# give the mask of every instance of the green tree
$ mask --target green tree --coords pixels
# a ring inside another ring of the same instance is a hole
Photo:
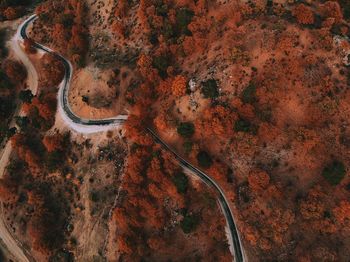
[[[350,0],[341,0],[339,1],[341,6],[343,10],[343,14],[345,19],[350,19]]]
[[[196,215],[185,214],[183,219],[180,223],[182,229],[185,234],[188,234],[194,231],[199,223],[199,217]]]
[[[164,79],[165,78],[168,76],[167,71],[168,66],[169,68],[170,63],[170,59],[168,55],[164,55],[155,57],[154,58],[152,63],[153,67],[157,69],[160,76],[161,77]]]
[[[248,121],[243,119],[239,119],[235,122],[234,126],[234,130],[237,132],[244,132],[249,133],[256,134],[257,130],[257,127]]]
[[[190,30],[189,31],[188,26],[191,22],[194,15],[194,12],[191,10],[184,8],[182,9],[178,9],[176,12],[176,26],[177,36],[179,36],[183,34],[187,35],[191,35],[192,34]]]
[[[187,192],[188,186],[188,177],[182,172],[176,172],[172,178],[172,180],[176,187],[178,192],[179,193],[183,194]]]
[[[13,85],[8,77],[4,72],[0,70],[0,89],[9,89],[13,87]]]
[[[26,129],[28,127],[29,121],[28,117],[25,117],[17,116],[15,117],[16,123],[20,129]]]
[[[4,58],[5,57],[7,56],[8,52],[7,48],[6,47],[6,42],[7,34],[5,29],[0,29],[0,57]],[[1,85],[0,87],[1,89]]]
[[[0,117],[5,118],[5,119],[9,117],[12,113],[15,106],[13,102],[13,98],[11,97],[0,97]]]
[[[200,151],[197,155],[197,160],[200,166],[204,168],[209,168],[212,164],[213,162],[209,154],[205,151]]]
[[[256,88],[255,84],[251,82],[243,91],[242,94],[242,100],[244,103],[248,103],[251,104],[255,102],[256,102]]]
[[[46,163],[47,167],[50,172],[54,171],[58,169],[62,166],[64,162],[65,156],[64,152],[57,150],[47,154],[47,159]]]
[[[74,22],[74,16],[71,14],[62,14],[58,17],[58,21],[57,22],[63,25],[67,28],[67,27],[71,28]]]
[[[195,131],[193,123],[189,122],[181,122],[177,128],[177,132],[182,136],[186,138],[188,138],[192,137]]]
[[[201,91],[205,98],[215,98],[219,96],[218,86],[216,80],[212,79],[210,79],[202,83],[202,87]]]
[[[25,90],[21,90],[19,94],[19,99],[23,102],[27,103],[31,103],[33,97],[34,97],[31,91],[32,90],[28,90],[29,89]]]
[[[166,4],[161,3],[163,2],[159,2],[159,5],[156,6],[156,13],[158,16],[167,17],[168,9],[168,5]]]
[[[183,144],[184,150],[186,154],[188,154],[192,151],[193,143],[190,141],[185,141]]]
[[[7,130],[7,134],[6,134],[8,138],[10,138],[16,134],[17,130],[17,128],[16,127],[12,127]]]
[[[325,167],[322,172],[322,176],[332,185],[338,185],[344,177],[346,173],[346,170],[344,165],[342,162],[335,160],[330,164]]]

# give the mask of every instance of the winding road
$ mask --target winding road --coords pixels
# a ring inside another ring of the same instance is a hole
[[[79,133],[92,133],[109,130],[124,123],[128,116],[126,115],[118,115],[117,117],[104,119],[94,120],[81,118],[73,112],[69,104],[68,97],[73,68],[70,62],[61,55],[50,49],[38,43],[33,43],[34,47],[38,49],[51,54],[61,61],[64,65],[65,73],[63,81],[61,82],[58,94],[58,108],[60,116],[69,127]],[[230,251],[234,254],[235,261],[242,262],[247,260],[243,249],[240,236],[236,226],[235,220],[227,199],[223,191],[217,183],[209,176],[204,172],[194,166],[183,158],[173,149],[159,137],[157,133],[152,128],[146,128],[146,130],[153,138],[155,142],[161,145],[163,149],[171,153],[178,162],[182,168],[196,176],[209,186],[213,188],[218,194],[218,201],[225,217],[229,231],[229,238],[230,246],[234,249]],[[18,30],[22,41],[28,37],[26,32],[28,27],[37,17],[36,15],[32,15],[22,23]],[[28,257],[23,252],[18,245],[12,244],[8,247],[13,254],[21,261],[29,261]],[[24,63],[27,69],[29,65],[25,61]],[[29,58],[20,58],[21,60]],[[1,234],[0,238],[4,238]]]

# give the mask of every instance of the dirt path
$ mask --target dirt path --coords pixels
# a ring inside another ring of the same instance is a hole
[[[20,45],[20,31],[23,25],[23,22],[19,27],[15,35],[11,40],[10,45],[13,52],[14,58],[22,62],[27,70],[27,87],[31,90],[33,94],[36,94],[38,86],[38,76],[36,71],[33,65],[27,56],[22,49]],[[10,253],[14,255],[18,261],[30,262],[29,260],[16,240],[9,231],[4,221],[3,211],[0,217],[0,237],[6,246]],[[5,146],[2,150],[0,154],[1,155],[0,162],[0,178],[2,178],[5,172],[5,169],[9,161],[12,150],[11,142],[9,140]],[[15,126],[15,116],[22,114],[21,105],[18,105],[16,111],[12,120],[9,126]]]

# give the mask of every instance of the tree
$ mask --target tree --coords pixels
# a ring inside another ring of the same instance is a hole
[[[150,237],[147,241],[147,243],[150,247],[152,249],[156,251],[160,249],[165,247],[164,239],[160,237],[156,236],[154,236]]]
[[[6,136],[9,138],[10,138],[16,134],[17,130],[17,128],[16,127],[12,127],[8,129],[7,132]]]
[[[266,189],[269,184],[270,180],[270,178],[268,174],[264,171],[260,170],[255,170],[257,171],[252,171],[248,176],[248,183],[250,188],[255,192],[260,192],[265,189]]]
[[[4,64],[4,70],[6,74],[9,78],[13,84],[21,83],[26,78],[27,74],[27,73],[23,65],[15,61],[11,60],[6,60]]]
[[[28,125],[29,124],[29,120],[28,117],[26,117],[16,116],[15,119],[16,119],[16,123],[21,130],[25,129]]]
[[[343,14],[345,19],[350,19],[350,0],[341,0],[339,1],[341,6],[343,10]]]
[[[170,65],[170,57],[167,55],[160,55],[162,56],[158,56],[154,57],[153,61],[152,63],[153,67],[157,69],[160,77],[165,78],[168,76],[167,71],[167,70]]]
[[[350,219],[349,221],[350,213],[350,202],[346,200],[344,200],[340,202],[338,206],[333,209],[333,213],[336,220],[343,226],[347,226],[347,228],[350,228]]]
[[[189,122],[181,122],[177,128],[177,132],[182,136],[186,138],[188,138],[192,137],[195,131],[193,123]]]
[[[152,68],[152,59],[148,56],[144,54],[140,54],[139,59],[138,57],[137,65],[141,74],[144,78],[147,78],[148,74],[148,73]]]
[[[323,7],[326,18],[327,17],[334,19],[336,24],[337,23],[342,22],[343,18],[343,14],[340,5],[335,1],[327,1],[324,5]],[[347,10],[345,7],[344,11],[344,15]],[[347,4],[348,5],[350,4],[350,2],[349,1]],[[350,7],[346,7],[348,8]]]
[[[182,172],[176,172],[173,177],[172,180],[176,187],[178,192],[179,193],[183,194],[187,192],[188,186],[188,177]]]
[[[307,220],[311,220],[311,219],[315,220],[320,219],[324,216],[325,206],[325,202],[324,200],[326,196],[321,190],[320,186],[315,186],[317,187],[311,189],[308,193],[307,197],[300,202],[300,212],[303,218]]]
[[[243,119],[239,119],[235,122],[234,129],[237,132],[244,132],[249,133],[256,134],[257,131],[257,127],[249,122],[249,121]]]
[[[346,170],[344,165],[342,162],[335,160],[330,164],[325,167],[322,172],[322,176],[332,185],[338,185],[344,177],[346,173]]]
[[[187,35],[191,35],[191,31],[189,31],[188,26],[191,22],[194,12],[191,10],[184,8],[183,8],[176,11],[176,30],[177,36],[179,36],[183,34]]]
[[[31,103],[33,97],[34,97],[31,91],[32,90],[27,89],[25,90],[21,90],[19,94],[19,98],[22,102],[27,103]]]
[[[19,18],[23,13],[23,8],[19,6],[20,7],[7,7],[3,12],[4,17],[8,20],[13,20]]]
[[[193,143],[190,141],[186,141],[183,143],[183,147],[186,154],[188,154],[192,151]]]
[[[209,154],[205,151],[200,151],[197,155],[197,160],[200,166],[204,168],[209,168],[212,164],[213,162]]]
[[[242,101],[245,103],[251,104],[255,102],[256,102],[256,88],[255,84],[251,82],[243,91],[241,97],[242,95]]]
[[[183,76],[179,75],[177,76],[176,76],[172,83],[171,87],[173,95],[177,97],[180,97],[185,95],[186,93],[187,85],[187,81],[185,77]]]
[[[33,44],[34,44],[33,40],[29,38],[25,38],[24,41],[24,48],[26,53],[29,54],[35,54],[37,50],[35,48]]]
[[[40,116],[44,119],[50,122],[54,122],[54,115],[56,110],[57,102],[57,98],[56,98],[54,93],[48,93],[43,96],[42,97],[41,95],[39,100],[36,96],[32,101],[32,105],[36,107]]]
[[[292,12],[293,14],[297,19],[300,24],[313,24],[314,22],[314,15],[311,9],[305,5],[303,4],[299,4]]]
[[[0,70],[0,89],[9,89],[13,87],[13,85],[7,75],[7,74]]]
[[[10,97],[3,97],[5,98],[0,97],[0,117],[7,119],[10,115],[11,114],[14,107],[13,99]]]
[[[7,33],[5,29],[0,29],[0,58],[3,58],[7,56],[8,52],[7,48],[5,42],[6,44],[6,37]]]
[[[194,231],[196,228],[199,222],[199,218],[197,215],[191,214],[185,214],[183,219],[180,223],[182,229],[185,234],[188,234]]]
[[[61,14],[56,18],[57,22],[63,25],[67,28],[67,27],[71,28],[74,22],[74,15],[70,13],[64,13],[62,14]]]
[[[205,98],[215,98],[219,96],[218,86],[216,80],[212,79],[210,79],[202,83],[202,87],[201,91]]]
[[[59,150],[63,150],[63,137],[59,134],[54,134],[56,135],[48,136],[48,135],[44,137],[42,141],[46,149],[49,153]]]
[[[62,63],[57,58],[50,54],[47,53],[43,56],[42,61],[43,59],[42,67],[42,71],[41,78],[42,76],[43,85],[47,86],[48,87],[52,87],[56,86],[61,82],[64,75],[64,67]]]

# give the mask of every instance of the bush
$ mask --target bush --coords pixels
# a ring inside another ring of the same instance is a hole
[[[189,122],[181,122],[177,128],[177,132],[182,136],[186,138],[189,138],[193,136],[195,129],[194,131],[194,127],[193,123]]]
[[[212,79],[210,79],[202,83],[202,89],[201,91],[205,98],[215,98],[219,96],[218,86],[216,80]]]
[[[194,215],[190,215],[186,214],[183,219],[180,223],[182,229],[185,234],[188,234],[194,231],[196,228],[199,222],[199,220],[198,216]]]
[[[200,166],[204,168],[209,168],[212,164],[213,162],[210,156],[207,152],[203,151],[200,151],[197,155],[197,160]]]
[[[332,185],[338,185],[344,177],[346,173],[345,167],[343,163],[339,161],[336,160],[331,163],[331,164],[327,166],[323,169],[322,176]]]
[[[183,194],[187,192],[188,186],[188,177],[182,172],[179,172],[175,173],[172,179],[172,180],[176,187],[178,192],[179,193]]]
[[[248,103],[251,104],[255,102],[256,102],[256,88],[255,84],[251,83],[243,90],[242,95],[242,100],[244,103]]]

